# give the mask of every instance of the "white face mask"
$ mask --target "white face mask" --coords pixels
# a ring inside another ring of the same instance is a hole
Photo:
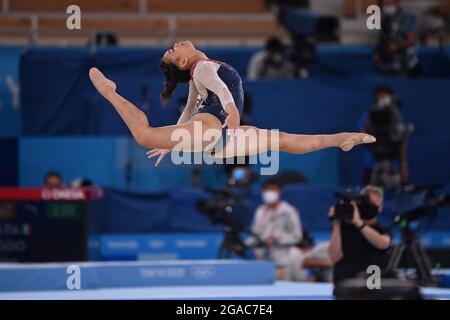
[[[383,13],[384,13],[389,16],[392,16],[396,14],[397,12],[397,6],[395,5],[385,5],[387,6],[383,6]]]
[[[266,191],[265,190],[262,194],[262,198],[264,202],[264,203],[268,204],[272,204],[278,201],[280,196],[278,192],[270,190]]]
[[[377,104],[380,109],[382,109],[391,106],[393,101],[392,97],[390,95],[386,95],[384,96],[380,96],[377,100]]]

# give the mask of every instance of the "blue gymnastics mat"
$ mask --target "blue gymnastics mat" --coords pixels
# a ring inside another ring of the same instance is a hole
[[[275,282],[275,266],[269,262],[234,260],[177,260],[170,261],[85,262],[76,263],[0,264],[0,300],[11,299],[27,299],[38,300],[55,299],[59,300],[126,299],[189,299],[284,300],[333,300],[331,283]],[[422,288],[422,293],[428,298],[450,299],[450,289]],[[79,267],[81,289],[69,289],[68,281],[73,275],[73,266]],[[447,274],[448,270],[441,270],[440,273]]]
[[[275,265],[270,262],[235,260],[176,260],[172,261],[143,261],[109,262],[62,263],[8,264],[0,264],[0,291],[27,291],[66,290],[78,282],[80,289],[93,289],[131,287],[221,285],[263,285],[273,284],[275,280]]]
[[[270,285],[239,285],[217,286],[182,286],[160,287],[120,288],[112,288],[96,290],[83,290],[16,292],[0,293],[0,300],[20,300],[24,299],[31,300],[113,300],[155,300],[170,299],[175,300],[179,299],[188,300],[298,300],[332,300],[332,285],[328,283],[275,282],[277,283]],[[422,292],[426,298],[450,299],[450,289],[423,288]]]

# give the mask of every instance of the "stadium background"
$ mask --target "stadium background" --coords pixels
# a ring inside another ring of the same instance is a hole
[[[154,126],[176,123],[179,100],[187,95],[187,87],[181,87],[167,106],[161,106],[159,95],[163,81],[158,67],[161,54],[175,40],[190,39],[211,57],[232,64],[244,78],[252,54],[260,50],[267,36],[276,35],[288,42],[289,34],[278,22],[271,8],[262,0],[233,1],[131,0],[109,1],[97,0],[77,0],[82,12],[82,30],[69,31],[65,26],[66,9],[70,1],[5,0],[0,2],[0,186],[5,187],[41,187],[44,175],[51,170],[60,171],[67,185],[76,178],[88,178],[104,191],[103,197],[88,204],[88,260],[145,260],[164,257],[186,259],[215,259],[222,229],[196,210],[195,202],[206,195],[203,187],[219,187],[227,184],[223,166],[201,166],[201,185],[192,187],[192,173],[200,168],[187,165],[174,165],[167,159],[157,168],[145,156],[145,151],[134,142],[118,115],[94,90],[87,76],[90,66],[97,66],[117,83],[120,93],[145,111]],[[420,46],[419,55],[423,70],[420,78],[410,79],[380,76],[371,60],[375,33],[365,28],[365,8],[374,1],[304,1],[309,9],[339,18],[337,41],[318,43],[319,60],[310,65],[310,77],[306,79],[244,81],[244,89],[251,98],[252,109],[249,115],[251,123],[259,127],[314,134],[358,130],[359,119],[372,103],[372,89],[380,84],[389,84],[402,100],[405,120],[413,123],[416,129],[409,142],[410,183],[421,185],[449,185],[450,177],[449,77],[450,73],[449,47]],[[363,172],[367,148],[359,148],[347,154],[330,149],[303,156],[280,154],[280,172],[291,170],[305,174],[309,185],[293,185],[286,188],[285,198],[300,210],[304,227],[312,231],[317,240],[326,240],[329,235],[329,222],[326,218],[327,208],[335,202],[333,192],[345,187],[363,187]],[[432,224],[421,237],[426,247],[449,252],[450,209],[440,209]],[[114,32],[120,45],[102,48],[91,44],[97,32]],[[252,187],[250,198],[253,210],[259,203],[261,177]],[[395,212],[388,197],[382,221],[388,225],[392,222]],[[428,1],[401,1],[413,11]],[[188,249],[177,246],[177,240],[189,239]],[[10,87],[10,80],[20,88],[20,96]],[[449,6],[449,1],[435,1],[444,7]],[[24,230],[20,236],[26,238],[29,234]]]

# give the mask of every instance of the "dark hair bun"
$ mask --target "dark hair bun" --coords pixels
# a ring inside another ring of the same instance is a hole
[[[168,63],[161,61],[160,68],[164,75],[166,79],[164,90],[162,91],[161,96],[164,99],[170,99],[173,94],[179,82],[183,83],[187,82],[191,79],[190,70],[180,70],[176,65],[172,63]]]
[[[171,98],[177,86],[177,83],[166,80],[164,88],[162,92],[161,93],[161,97],[166,100]]]

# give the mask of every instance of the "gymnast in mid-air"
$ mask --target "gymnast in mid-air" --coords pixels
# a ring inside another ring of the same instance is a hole
[[[222,158],[241,156],[251,156],[271,151],[278,151],[296,154],[302,154],[332,147],[339,147],[345,152],[360,144],[375,143],[375,137],[364,133],[348,132],[325,135],[304,135],[257,128],[252,126],[240,126],[240,118],[243,108],[244,97],[241,77],[233,67],[225,63],[209,59],[204,53],[196,49],[190,40],[174,43],[173,47],[165,52],[160,63],[160,68],[165,77],[165,86],[161,95],[165,99],[169,99],[179,83],[189,83],[189,93],[187,103],[176,125],[157,127],[150,126],[146,114],[117,93],[115,83],[107,78],[96,68],[91,68],[89,74],[91,81],[100,94],[112,104],[128,127],[138,144],[150,149],[147,153],[148,158],[159,156],[155,165],[159,164],[163,157],[173,149],[185,152],[210,152],[211,156]],[[179,140],[181,131],[183,138],[190,134],[190,139]],[[277,112],[276,105],[272,112]]]

